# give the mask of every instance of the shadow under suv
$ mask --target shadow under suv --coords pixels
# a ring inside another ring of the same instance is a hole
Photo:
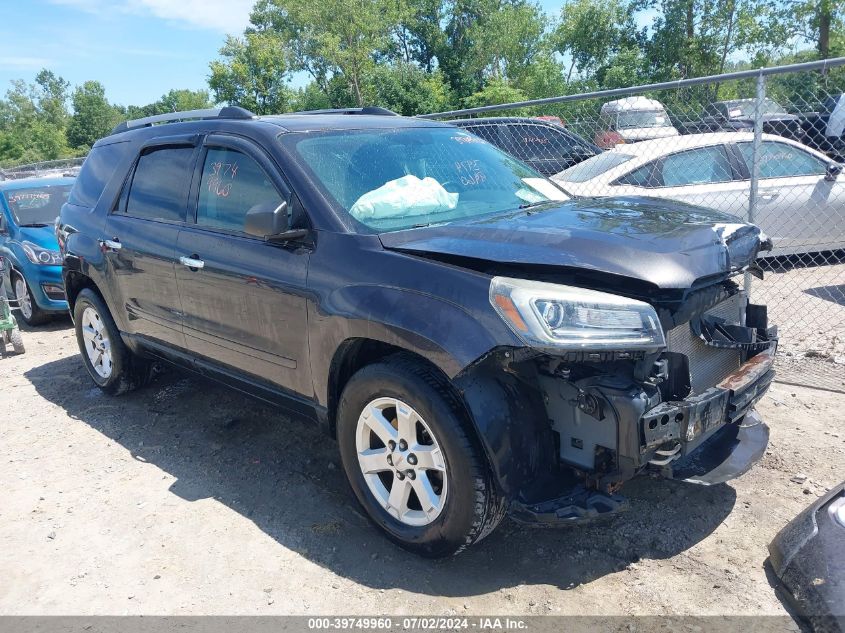
[[[233,107],[158,116],[122,124],[92,148],[57,222],[66,290],[84,365],[96,384],[113,395],[145,384],[156,361],[168,361],[312,418],[338,441],[342,462],[355,495],[373,522],[400,546],[428,557],[452,554],[490,534],[506,513],[524,522],[558,525],[624,509],[621,483],[646,471],[705,484],[723,482],[746,471],[764,452],[769,430],[752,409],[772,381],[776,331],[768,326],[765,307],[750,304],[735,279],[753,268],[757,251],[769,247],[758,229],[729,216],[670,201],[633,198],[571,200],[559,187],[478,137],[447,124],[400,117],[376,108],[262,117]]]

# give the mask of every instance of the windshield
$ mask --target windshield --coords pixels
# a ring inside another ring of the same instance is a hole
[[[59,215],[61,207],[67,200],[72,185],[57,185],[10,190],[3,193],[10,209],[15,222],[19,226],[28,226],[51,225]]]
[[[360,130],[342,130],[282,135],[282,142],[290,144],[309,169],[320,186],[343,210],[370,230],[378,232],[400,230],[424,225],[445,223],[490,215],[541,204],[554,200],[565,200],[569,197],[553,183],[478,137],[460,129],[443,127]]]
[[[729,101],[725,102],[729,118],[753,118],[755,115],[755,100],[743,100]],[[787,114],[786,110],[778,103],[767,98],[762,101],[762,114]]]
[[[633,155],[615,152],[605,152],[584,161],[558,174],[555,178],[568,182],[579,183],[585,182],[621,165],[626,162],[632,159]]]
[[[664,127],[672,127],[669,121],[665,111],[661,110],[633,110],[618,113],[617,125],[619,129],[647,128]]]

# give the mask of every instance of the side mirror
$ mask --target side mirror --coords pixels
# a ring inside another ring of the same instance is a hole
[[[288,224],[288,202],[269,201],[255,205],[247,211],[244,223],[244,230],[247,234],[262,238],[269,242],[283,242],[304,237],[308,232],[303,229],[290,230]]]
[[[244,230],[247,234],[263,238],[282,233],[288,229],[287,202],[270,201],[254,205],[247,211],[244,223]]]
[[[844,165],[840,163],[833,162],[828,164],[825,175],[824,179],[827,181],[835,181],[840,173],[842,172]]]

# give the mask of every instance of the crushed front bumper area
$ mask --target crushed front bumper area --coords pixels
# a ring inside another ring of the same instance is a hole
[[[741,292],[726,290],[677,313],[664,327],[668,333],[666,349],[652,354],[544,354],[525,348],[497,348],[455,379],[485,447],[494,475],[503,493],[512,499],[511,514],[520,521],[544,525],[563,524],[618,512],[628,505],[616,493],[623,482],[646,472],[704,485],[720,484],[743,474],[763,456],[770,432],[754,410],[755,403],[765,394],[774,378],[773,362],[777,345],[777,328],[769,327],[765,307],[752,305]]]
[[[774,345],[746,361],[739,370],[703,393],[680,402],[664,402],[645,413],[640,420],[643,441],[642,454],[654,453],[648,463],[659,468],[665,476],[705,484],[723,483],[744,473],[761,457],[768,442],[768,428],[753,410],[753,406],[767,391],[775,375],[773,367],[775,350]]]

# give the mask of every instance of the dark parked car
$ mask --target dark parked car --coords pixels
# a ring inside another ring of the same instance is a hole
[[[529,165],[544,176],[550,176],[602,152],[600,147],[555,123],[545,120],[526,117],[492,117],[488,118],[460,119],[449,122],[475,134]]]
[[[690,133],[700,133],[724,131],[753,131],[754,127],[756,100],[749,98],[715,102],[707,105],[701,118],[701,122],[693,129],[687,124],[685,132]],[[801,142],[805,141],[805,133],[802,128],[800,116],[788,113],[785,108],[770,98],[764,98],[762,106],[762,120],[763,132],[778,135]]]
[[[342,463],[355,495],[374,523],[400,546],[430,557],[452,554],[488,535],[508,511],[525,522],[560,523],[618,510],[626,505],[615,493],[623,482],[646,470],[703,483],[722,482],[748,469],[767,445],[768,429],[752,409],[771,383],[776,336],[763,306],[749,304],[736,282],[764,246],[759,229],[728,216],[679,203],[635,198],[571,200],[557,186],[475,135],[447,124],[395,116],[378,109],[260,117],[231,106],[222,110],[168,114],[123,124],[93,147],[57,223],[67,295],[84,364],[93,381],[109,394],[120,394],[147,382],[153,361],[168,361],[312,418],[338,442]]]
[[[821,109],[817,112],[810,112],[802,114],[801,120],[802,126],[807,137],[806,144],[825,153],[832,158],[840,162],[845,162],[845,92],[828,96],[821,105]]]

